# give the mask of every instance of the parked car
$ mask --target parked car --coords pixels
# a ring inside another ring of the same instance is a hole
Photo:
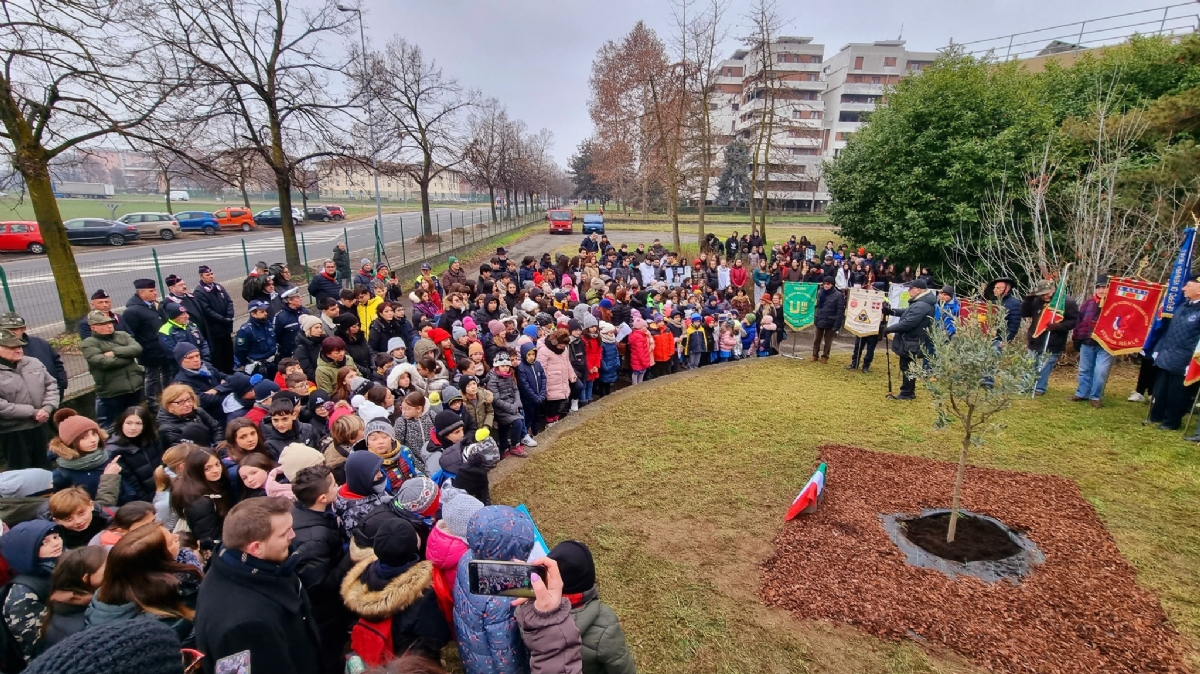
[[[121,216],[117,221],[127,224],[134,225],[140,234],[146,236],[157,236],[165,240],[171,240],[177,237],[181,230],[179,224],[171,214],[163,212],[143,212],[139,213],[132,213]]]
[[[275,207],[260,212],[254,215],[254,219],[255,223],[261,226],[281,226],[282,222],[280,207]],[[292,217],[295,224],[302,224],[304,220],[304,214],[299,208],[292,207]]]
[[[45,254],[45,246],[38,225],[35,221],[15,221],[0,223],[0,252],[27,252],[35,254]]]
[[[343,207],[339,205],[327,204],[323,207],[330,212],[334,220],[345,220],[345,211]]]
[[[570,234],[573,230],[573,211],[565,209],[556,209],[548,212],[549,229],[549,233],[564,232]]]
[[[173,214],[182,231],[197,231],[209,235],[215,235],[220,228],[220,224],[214,213],[203,211],[184,211]]]
[[[583,235],[587,235],[593,233],[604,234],[605,232],[603,216],[599,214],[584,214],[582,222]]]
[[[239,229],[243,231],[250,231],[255,228],[256,224],[252,213],[249,208],[239,207],[230,207],[216,211],[213,215],[217,218],[220,229]]]
[[[115,246],[121,246],[140,237],[138,225],[96,218],[78,218],[66,221],[64,225],[68,239],[72,244],[105,243]],[[177,229],[179,224],[173,223]]]
[[[324,222],[328,222],[334,219],[332,213],[326,208],[322,206],[317,206],[313,207],[308,207],[305,212],[305,219]]]

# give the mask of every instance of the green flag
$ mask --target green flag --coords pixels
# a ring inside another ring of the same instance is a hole
[[[814,283],[784,282],[783,307],[784,322],[789,329],[798,331],[814,325],[816,300],[819,284]]]

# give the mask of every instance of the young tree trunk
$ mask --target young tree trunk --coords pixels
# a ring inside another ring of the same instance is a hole
[[[430,211],[429,192],[429,180],[419,182],[420,191],[421,205],[423,220],[423,237],[430,241],[434,240],[435,235]]]
[[[954,539],[961,500],[962,487],[969,447],[971,442],[972,430],[968,422],[965,426],[965,432],[960,453],[952,502],[951,513],[947,537],[947,543],[953,543]]]
[[[251,206],[244,174],[239,177],[239,188],[245,208],[250,209]]]
[[[164,172],[165,198],[166,211],[170,214],[173,214],[170,195],[171,193],[171,182],[170,175]]]
[[[495,185],[489,185],[490,206],[491,214],[491,220],[493,223],[497,221],[497,211],[495,201]]]
[[[276,184],[278,192],[281,220],[281,228],[283,235],[285,254],[287,265],[294,273],[298,273],[302,268],[302,263],[300,259],[295,230],[296,224],[292,216],[291,181],[286,171],[276,171]]]

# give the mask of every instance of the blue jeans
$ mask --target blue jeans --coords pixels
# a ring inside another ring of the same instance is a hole
[[[1075,396],[1092,400],[1101,400],[1106,383],[1114,357],[1101,347],[1088,344],[1083,344],[1080,349],[1078,384]]]
[[[1030,350],[1030,354],[1040,366],[1039,376],[1035,385],[1035,392],[1040,393],[1045,393],[1047,389],[1049,376],[1055,365],[1061,356],[1061,353],[1048,353],[1038,354]]]
[[[593,399],[594,380],[590,380],[582,382],[582,390],[580,396],[580,402],[591,402]]]

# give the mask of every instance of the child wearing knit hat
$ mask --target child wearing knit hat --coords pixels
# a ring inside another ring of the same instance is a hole
[[[396,440],[394,427],[385,419],[376,419],[366,424],[365,432],[368,451],[382,459],[382,469],[393,492],[399,488],[404,481],[419,474],[416,469],[416,461],[409,450]]]
[[[49,451],[57,457],[57,468],[54,472],[54,488],[59,490],[76,485],[84,487],[92,498],[101,500],[107,505],[116,506],[118,498],[115,490],[109,498],[98,498],[102,475],[108,474],[117,476],[106,481],[119,490],[120,476],[120,466],[116,461],[110,462],[104,448],[108,436],[93,420],[78,414],[70,408],[63,408],[55,412],[53,417],[58,429],[58,435],[49,442]]]
[[[472,515],[484,507],[483,503],[466,492],[448,483],[441,488],[441,519],[435,524],[428,537],[426,556],[434,565],[448,587],[453,587],[455,581],[458,561],[468,548],[466,540],[467,525]]]
[[[547,556],[556,562],[563,582],[562,597],[570,602],[572,618],[579,630],[582,642],[583,672],[602,672],[623,673],[636,671],[635,664],[616,614],[610,607],[599,600],[596,584],[596,573],[592,556],[587,546],[577,541],[562,541]]]

